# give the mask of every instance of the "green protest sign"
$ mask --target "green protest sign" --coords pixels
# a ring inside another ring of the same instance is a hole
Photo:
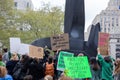
[[[66,73],[66,75],[72,78],[91,78],[92,77],[91,73],[90,68],[87,57],[64,57],[64,61]]]
[[[58,59],[57,70],[64,71],[65,67],[64,62],[64,57],[73,57],[74,54],[72,53],[61,51],[60,51]]]

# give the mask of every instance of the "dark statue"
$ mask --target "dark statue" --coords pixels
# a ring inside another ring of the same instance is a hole
[[[90,48],[88,44],[87,46],[88,42],[91,43],[90,41],[86,42],[84,40],[84,31],[85,17],[84,4],[84,0],[66,0],[65,13],[64,28],[64,33],[68,33],[69,34],[69,38],[70,50],[67,50],[67,51],[75,53],[75,54],[79,54],[81,52],[85,52],[83,53],[89,56],[91,56],[90,54],[89,52],[85,51],[88,50],[90,50]],[[39,39],[34,41],[32,44],[33,45],[43,47],[47,46],[50,50],[51,49],[50,38],[42,38],[44,39]],[[95,54],[91,53],[93,57],[94,56],[96,56],[96,52],[94,53]],[[94,34],[96,33],[91,33]]]
[[[69,34],[69,35],[70,41],[69,39],[70,43],[70,51],[76,53],[80,53],[78,52],[83,51],[84,43],[84,29],[85,19],[84,4],[84,0],[66,0],[65,14],[65,18],[64,22],[65,20],[64,25],[64,32]]]

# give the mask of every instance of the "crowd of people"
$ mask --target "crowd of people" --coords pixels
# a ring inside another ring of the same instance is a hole
[[[98,49],[98,53],[97,57],[92,57],[88,58],[89,60],[90,67],[92,76],[92,78],[78,79],[73,79],[69,77],[66,76],[64,70],[63,72],[58,70],[57,69],[57,65],[59,53],[60,50],[59,50],[52,56],[50,55],[50,51],[46,50],[44,50],[44,53],[45,55],[43,59],[29,57],[28,55],[20,55],[16,53],[12,53],[12,54],[5,48],[4,50],[3,48],[4,54],[0,54],[0,80],[120,80],[120,58],[116,58],[116,60],[115,60],[110,56],[105,56],[103,57],[100,53],[99,47]],[[77,56],[79,57],[84,56],[86,55],[82,53],[79,53]]]

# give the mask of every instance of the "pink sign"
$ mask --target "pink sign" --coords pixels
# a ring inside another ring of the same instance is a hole
[[[109,41],[109,34],[107,33],[101,33],[100,31],[99,36],[99,40],[98,45],[100,49],[101,54],[104,55],[108,55],[108,51]]]

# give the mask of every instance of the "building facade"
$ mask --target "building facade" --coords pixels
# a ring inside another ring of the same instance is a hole
[[[14,0],[14,7],[15,9],[24,11],[28,9],[34,10],[34,8],[33,4],[31,0]]]
[[[110,53],[112,57],[113,55],[114,59],[116,57],[116,53],[120,53],[120,0],[110,0],[106,9],[101,11],[101,13],[97,15],[96,16],[92,22],[93,25],[99,22],[100,24],[101,32],[105,32],[110,34]],[[91,27],[89,27],[88,30],[89,33],[91,28]]]

